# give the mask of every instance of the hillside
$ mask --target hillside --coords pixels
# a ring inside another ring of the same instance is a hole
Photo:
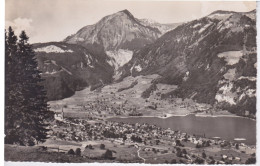
[[[34,52],[35,50],[39,69],[42,73],[43,83],[47,92],[48,100],[55,100],[67,97],[73,95],[76,90],[80,90],[88,86],[91,86],[93,90],[97,86],[111,82],[113,70],[110,66],[106,61],[104,54],[95,54],[90,50],[78,45],[70,44],[59,42],[49,42],[51,43],[34,44]]]
[[[165,34],[153,43],[135,52],[132,59],[118,72],[119,81],[123,78],[130,75],[134,76],[143,75],[158,74],[162,76],[157,82],[162,83],[179,85],[177,89],[163,95],[163,97],[171,97],[175,96],[185,98],[191,98],[198,102],[211,104],[217,107],[225,108],[232,112],[242,115],[254,115],[256,111],[255,105],[256,99],[255,95],[256,91],[256,29],[255,10],[250,12],[244,13],[221,11],[217,11],[205,17],[181,25]]]

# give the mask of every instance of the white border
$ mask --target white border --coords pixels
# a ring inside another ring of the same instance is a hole
[[[0,155],[1,159],[0,163],[1,165],[10,166],[43,166],[57,166],[55,165],[62,166],[87,166],[85,165],[92,166],[101,166],[99,165],[109,166],[113,165],[114,166],[120,166],[127,165],[125,164],[113,163],[114,164],[108,163],[70,163],[51,163],[29,162],[4,162],[4,40],[5,16],[5,0],[0,0],[0,48],[1,52],[0,56],[0,67],[1,65],[0,72],[1,81],[0,92],[0,104],[1,108],[0,115],[1,118],[0,123],[0,129],[1,133],[0,137],[1,143]],[[257,73],[257,134],[257,139],[260,138],[259,127],[260,123],[258,119],[260,115],[260,99],[258,96],[260,96],[260,92],[258,88],[260,86],[260,82],[258,80],[260,80],[260,77]],[[257,54],[260,50],[259,46],[260,42],[260,38],[258,34],[260,29],[260,12],[259,10],[260,2],[257,2]],[[260,155],[259,144],[257,140],[257,146],[256,150],[257,158],[257,164],[255,165],[259,165],[260,161]],[[259,69],[260,63],[257,57],[257,72],[258,73],[259,73]],[[134,1],[162,1],[160,0],[131,0]],[[127,164],[128,165],[145,165],[143,164]],[[155,164],[145,164],[146,165],[152,165],[150,166],[157,165]],[[175,0],[162,0],[165,1],[177,1]],[[207,0],[210,1],[221,1],[219,0]],[[132,1],[130,0],[120,0],[123,1]],[[188,0],[191,1],[199,1],[197,0]],[[165,164],[157,164],[158,165],[167,165]],[[251,0],[243,0],[246,1],[253,1]],[[237,1],[235,0],[228,0],[231,1]],[[174,164],[177,165],[182,165],[180,164]],[[188,165],[192,165],[190,164],[185,164]],[[104,1],[108,1],[110,0],[106,0]]]

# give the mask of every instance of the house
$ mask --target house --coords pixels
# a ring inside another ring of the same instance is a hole
[[[228,157],[228,160],[232,161],[233,159],[233,157]]]
[[[222,155],[222,156],[223,159],[227,159],[229,157],[225,155]]]
[[[55,120],[63,121],[64,119],[64,114],[63,109],[62,107],[62,112],[61,113],[57,112],[55,112],[54,117]]]
[[[241,158],[237,157],[235,157],[235,160],[240,161],[241,161]]]
[[[217,161],[221,164],[225,164],[225,162],[223,161]]]

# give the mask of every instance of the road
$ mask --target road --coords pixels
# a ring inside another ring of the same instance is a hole
[[[140,152],[141,148],[139,147],[138,151],[137,149],[137,154],[139,158],[143,160],[145,164],[145,158],[144,158],[140,156]]]

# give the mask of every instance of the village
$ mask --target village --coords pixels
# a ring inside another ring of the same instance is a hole
[[[133,124],[113,122],[100,117],[74,118],[64,116],[64,112],[55,114],[55,121],[52,130],[49,134],[50,140],[70,142],[69,145],[73,142],[79,145],[75,146],[68,146],[64,142],[64,146],[60,145],[60,150],[65,148],[64,153],[67,153],[71,150],[77,151],[75,150],[80,147],[81,155],[82,157],[92,159],[102,159],[105,153],[105,149],[112,152],[113,160],[110,162],[133,162],[156,163],[180,163],[215,164],[240,164],[249,162],[255,157],[255,147],[251,147],[239,142],[222,140],[221,138],[206,138],[202,135],[191,135],[178,131],[174,131],[169,128],[165,129],[154,125],[144,124]],[[44,144],[47,148],[52,146],[48,144]]]

